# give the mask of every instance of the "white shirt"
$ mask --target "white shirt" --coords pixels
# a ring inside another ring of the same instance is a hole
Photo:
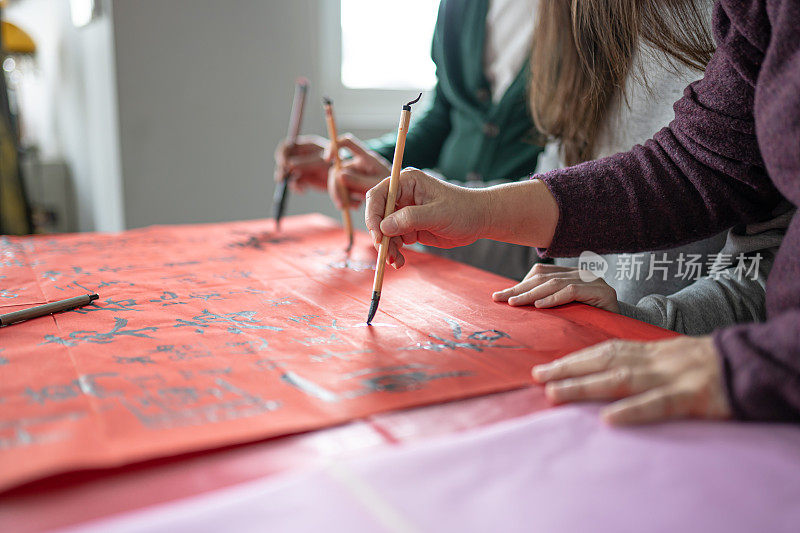
[[[486,38],[484,48],[484,72],[490,83],[493,103],[499,102],[510,85],[516,78],[525,63],[529,58],[539,0],[490,0],[486,20]]]
[[[626,81],[626,97],[619,93],[616,94],[607,111],[597,137],[594,158],[598,159],[621,152],[629,151],[633,146],[649,139],[658,131],[669,124],[674,116],[673,104],[680,99],[687,85],[702,77],[701,73],[682,64],[646,43],[641,43]],[[560,143],[551,141],[546,146],[538,161],[536,172],[541,173],[566,166],[560,154]],[[642,72],[647,79],[646,85],[642,83]]]

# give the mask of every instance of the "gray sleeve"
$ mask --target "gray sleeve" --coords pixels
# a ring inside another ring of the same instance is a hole
[[[715,275],[702,278],[672,295],[655,294],[644,297],[635,305],[619,302],[621,314],[668,329],[690,335],[707,335],[716,329],[739,323],[765,321],[765,284],[776,254],[794,211],[785,204],[778,210],[781,214],[766,222],[732,228],[712,270]]]

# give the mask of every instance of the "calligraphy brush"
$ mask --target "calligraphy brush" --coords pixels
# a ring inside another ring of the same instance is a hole
[[[300,129],[302,120],[306,94],[308,87],[308,80],[302,76],[296,79],[294,96],[287,136],[288,146],[291,148],[296,144]],[[273,211],[275,219],[276,231],[280,231],[280,222],[285,210],[288,193],[288,183],[291,177],[290,172],[284,172],[283,180],[276,184],[273,201]]]
[[[339,156],[338,135],[335,119],[333,113],[333,103],[331,99],[324,97],[323,101],[330,144],[333,168],[329,178],[334,180],[334,185],[342,202],[342,215],[344,224],[348,237],[348,245],[345,250],[348,254],[352,248],[354,241],[354,233],[350,210],[349,192],[339,178],[338,173],[341,168],[341,161]]]
[[[422,92],[416,99],[403,105],[400,118],[397,140],[394,153],[388,193],[385,208],[384,219],[394,212],[399,184],[399,175],[402,168],[403,154],[410,121],[411,105],[419,101],[422,95]],[[389,243],[389,237],[384,234],[379,248],[371,302],[367,322],[369,326],[377,311],[380,299],[386,259]]]

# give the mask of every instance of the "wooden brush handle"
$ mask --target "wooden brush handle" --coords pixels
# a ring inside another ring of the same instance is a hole
[[[325,107],[326,121],[330,143],[330,147],[332,158],[333,171],[337,177],[335,186],[342,202],[343,208],[343,216],[348,229],[352,228],[352,224],[350,221],[350,215],[348,211],[350,207],[349,195],[345,186],[338,178],[338,172],[341,168],[341,160],[339,156],[338,133],[336,123],[333,114],[332,105],[328,104]]]
[[[410,121],[410,110],[402,109],[396,145],[393,160],[388,193],[384,215],[384,219],[395,211],[398,190],[399,186],[399,175],[402,169],[404,149]],[[389,243],[389,236],[383,236],[379,250],[376,266],[376,273],[373,288],[373,292],[380,292],[382,286],[385,266]]]
[[[295,89],[287,136],[288,143],[292,145],[296,144],[299,133],[301,127],[306,95],[308,86],[307,80],[302,79],[298,79],[295,85]]]

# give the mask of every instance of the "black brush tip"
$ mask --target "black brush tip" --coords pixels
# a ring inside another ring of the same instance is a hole
[[[345,248],[345,252],[348,256],[349,255],[354,245],[354,236],[350,233],[347,247]]]
[[[323,104],[329,106],[333,103],[331,99],[326,96],[322,98]]]
[[[373,291],[369,312],[367,321],[367,325],[371,325],[371,323],[374,318],[377,311],[380,299],[380,292],[376,291]]]
[[[403,105],[402,109],[408,111],[412,110],[411,109],[411,105],[415,104],[416,103],[421,99],[422,95],[422,93],[420,93],[418,97],[415,99]]]
[[[410,106],[418,102],[421,98],[423,93],[421,92],[416,99],[413,100],[404,105],[409,106]]]

